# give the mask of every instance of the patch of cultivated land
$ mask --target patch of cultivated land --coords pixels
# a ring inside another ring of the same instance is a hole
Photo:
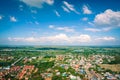
[[[109,69],[116,72],[120,72],[120,64],[101,64],[98,66],[102,67],[100,68]]]

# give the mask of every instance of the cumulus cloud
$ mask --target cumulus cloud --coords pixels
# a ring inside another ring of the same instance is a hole
[[[83,13],[86,14],[92,14],[92,12],[85,4],[83,7]]]
[[[45,2],[50,5],[53,5],[54,1],[55,0],[42,0]]]
[[[80,34],[82,35],[70,37],[71,40],[75,42],[90,42],[91,41],[91,37],[90,36],[85,34]]]
[[[60,15],[58,11],[54,10],[54,11],[56,15],[56,16],[60,17]]]
[[[77,43],[75,42],[80,43],[90,42],[91,41],[91,37],[89,35],[83,34],[76,36],[68,36],[65,34],[56,34],[58,35],[48,36],[36,38],[35,37],[21,38],[13,38],[9,37],[8,39],[9,41],[22,42],[37,42],[44,43],[48,42],[53,43]]]
[[[76,31],[72,28],[68,27],[56,27],[53,25],[49,25],[49,28],[62,31],[69,32],[73,32]]]
[[[65,34],[56,34],[58,35],[44,37],[41,37],[41,41],[42,39],[44,43],[44,40],[46,42],[59,43],[64,42],[62,43],[67,42],[69,42],[69,39],[67,35]]]
[[[66,44],[87,44],[85,43],[90,44],[94,44],[92,43],[99,44],[100,42],[104,43],[102,42],[112,42],[116,40],[116,38],[115,37],[107,36],[103,37],[99,37],[95,38],[96,37],[91,37],[91,36],[86,34],[74,35],[69,36],[63,33],[58,34],[49,36],[34,37],[8,37],[8,40],[12,42],[16,42],[20,43],[18,42],[22,43],[20,42],[31,43],[38,43],[42,44],[46,43],[53,44],[63,44],[61,43]]]
[[[17,22],[17,20],[14,16],[10,16],[10,21],[13,22]]]
[[[105,27],[120,27],[120,11],[113,11],[110,9],[108,9],[104,12],[96,15],[94,21],[95,25]]]
[[[101,41],[114,41],[116,39],[113,37],[100,37],[102,38],[97,38],[94,40]]]
[[[77,14],[81,14],[77,11],[76,10],[74,7],[74,5],[67,3],[69,2],[63,1],[63,4],[68,8],[67,10],[64,6],[63,9],[63,10],[69,12],[68,9],[71,11],[75,12]]]
[[[101,30],[102,29],[92,28],[86,28],[83,30],[94,32],[100,32]]]
[[[46,3],[50,5],[53,5],[54,4],[54,0],[19,0],[32,7],[34,7],[41,8],[44,3]]]

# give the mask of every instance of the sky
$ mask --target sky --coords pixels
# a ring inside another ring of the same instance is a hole
[[[84,46],[88,45],[120,45],[120,0],[0,0],[0,45],[80,45]]]

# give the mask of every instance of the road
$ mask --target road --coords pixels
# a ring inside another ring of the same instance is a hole
[[[18,59],[18,60],[11,64],[11,66],[13,66],[22,59],[24,58],[22,57]]]

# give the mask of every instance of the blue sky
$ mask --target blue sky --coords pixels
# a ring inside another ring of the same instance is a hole
[[[0,0],[0,45],[120,45],[120,4],[119,6],[120,2],[119,0]]]

